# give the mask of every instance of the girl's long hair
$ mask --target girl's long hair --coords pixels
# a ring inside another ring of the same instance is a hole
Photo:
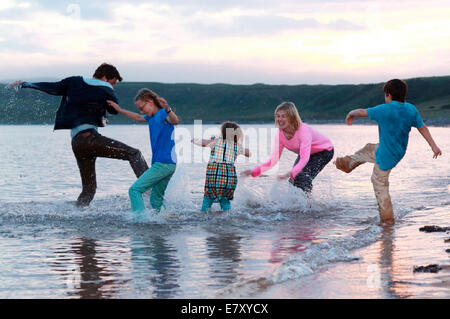
[[[143,88],[139,90],[134,100],[135,102],[139,100],[146,101],[152,100],[158,108],[162,108],[162,106],[159,101],[159,96],[154,92],[149,89],[145,88]]]
[[[283,103],[279,104],[275,110],[274,115],[275,119],[275,123],[277,126],[276,120],[276,116],[277,112],[281,110],[285,111],[288,117],[290,124],[297,130],[300,126],[302,122],[301,118],[295,105],[293,102],[281,102]]]

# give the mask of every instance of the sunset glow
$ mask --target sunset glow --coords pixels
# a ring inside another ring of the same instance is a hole
[[[125,4],[118,1],[80,1],[72,3],[45,1],[8,1],[0,3],[0,37],[1,79],[44,76],[61,77],[74,73],[89,73],[101,62],[108,61],[118,66],[127,81],[256,83],[261,82],[270,84],[329,83],[353,83],[383,81],[392,76],[405,78],[449,74],[450,50],[450,29],[447,22],[450,11],[449,1],[438,0],[426,1],[384,1],[251,1],[210,1],[206,4],[202,1],[129,1]]]

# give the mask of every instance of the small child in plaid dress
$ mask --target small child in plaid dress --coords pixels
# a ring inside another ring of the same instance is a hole
[[[220,203],[221,208],[224,212],[230,210],[230,202],[233,198],[237,183],[237,176],[234,163],[238,155],[243,155],[249,157],[250,153],[248,149],[244,149],[242,145],[243,134],[238,124],[233,122],[224,122],[221,127],[222,137],[210,140],[192,141],[196,144],[203,147],[211,147],[211,152],[209,162],[207,166],[203,202],[201,211],[206,212],[211,208],[212,204],[216,202]]]

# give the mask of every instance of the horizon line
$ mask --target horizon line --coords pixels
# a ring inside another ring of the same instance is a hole
[[[333,84],[321,83],[310,84],[304,83],[290,84],[282,83],[276,84],[272,84],[260,82],[241,84],[221,82],[206,83],[196,82],[170,82],[148,81],[136,81],[127,81],[117,82],[116,86],[121,84],[130,83],[154,83],[161,84],[178,85],[182,84],[185,85],[219,85],[242,86],[254,86],[258,85],[271,86],[317,86],[321,85],[328,86],[351,85],[367,85],[385,83],[385,81],[373,82],[346,83]],[[34,82],[56,82],[67,77],[34,77],[27,80]],[[443,78],[450,77],[450,74],[446,75],[424,76],[419,76],[401,79],[406,81],[418,79],[433,78]],[[17,80],[9,79],[1,79],[0,84],[4,84],[6,85]]]

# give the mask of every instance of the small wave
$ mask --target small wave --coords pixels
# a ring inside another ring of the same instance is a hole
[[[351,251],[364,247],[375,242],[383,229],[380,226],[374,225],[365,229],[358,231],[353,235],[330,242],[325,242],[313,244],[305,251],[299,254],[293,255],[261,277],[257,278],[251,278],[246,281],[228,286],[218,293],[217,298],[237,298],[253,296],[273,285],[284,282],[288,280],[299,279],[305,276],[312,275],[321,266],[334,262],[359,260],[359,257],[351,255]]]
[[[225,288],[216,295],[217,298],[236,298],[254,296],[272,286],[290,280],[297,280],[307,276],[312,275],[322,266],[335,262],[348,262],[360,259],[350,253],[355,250],[374,244],[381,233],[383,228],[377,225],[379,220],[378,215],[365,220],[364,224],[372,225],[357,231],[352,235],[319,243],[312,243],[306,250],[291,256],[275,267],[271,269],[265,274],[257,278],[250,278],[243,282],[231,285]],[[395,218],[400,223],[404,217],[416,209],[401,207],[396,210]]]

